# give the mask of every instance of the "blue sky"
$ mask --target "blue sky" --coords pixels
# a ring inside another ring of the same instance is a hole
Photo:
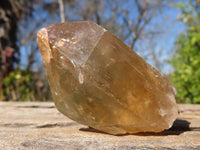
[[[162,30],[162,34],[148,41],[143,39],[139,40],[136,44],[135,50],[140,56],[144,58],[144,55],[147,62],[154,66],[154,64],[151,57],[146,54],[147,52],[148,54],[148,48],[154,47],[154,51],[162,51],[162,55],[158,55],[159,59],[163,62],[163,66],[161,70],[160,69],[161,72],[166,74],[172,72],[172,68],[169,64],[165,63],[165,60],[170,59],[175,50],[175,46],[174,43],[177,39],[179,35],[183,33],[185,31],[186,27],[184,23],[180,21],[176,21],[177,17],[181,15],[181,13],[180,9],[173,7],[166,7],[162,9],[162,13],[154,18],[153,18],[152,22],[147,28],[147,29],[151,29],[153,30],[157,28],[163,29]],[[26,33],[30,32],[32,33],[34,38],[29,41],[25,45],[20,47],[21,57],[21,62],[20,64],[23,69],[26,66],[27,62],[27,54],[31,52],[30,51],[32,47],[30,45],[36,43],[36,37],[37,31],[43,27],[47,26],[51,24],[59,22],[60,20],[59,16],[55,9],[55,13],[53,13],[49,14],[48,11],[43,10],[40,6],[39,2],[35,7],[35,12],[33,13],[34,19],[35,20],[31,19],[28,20],[29,24],[21,22],[22,25],[25,25],[20,27],[19,31],[21,31],[19,34],[19,40],[22,41],[26,37]],[[75,21],[81,20],[77,14],[70,10],[70,8],[66,7],[65,8],[67,17],[68,15],[69,20]],[[43,66],[42,63],[41,57],[39,52],[37,48],[35,51],[36,57],[36,62],[33,69],[37,70],[39,66]],[[137,11],[133,9],[132,8],[132,12],[129,17],[133,17],[133,19],[135,14],[136,16]],[[46,21],[39,24],[40,25],[36,24],[39,19],[43,19]],[[106,13],[110,13],[108,9]],[[126,7],[127,4],[122,7]],[[125,41],[126,44],[129,41]],[[36,45],[34,45],[33,47],[34,49]],[[127,2],[131,2],[130,0]],[[81,7],[81,3],[80,6],[78,7]]]

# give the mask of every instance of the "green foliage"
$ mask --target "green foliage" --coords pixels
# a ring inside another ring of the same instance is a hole
[[[176,6],[182,10],[182,21],[186,23],[187,25],[191,25],[195,22],[197,22],[195,21],[200,19],[200,17],[199,12],[197,10],[200,4],[199,2],[191,0],[190,0],[186,2],[176,3],[175,6]]]
[[[172,59],[171,63],[175,70],[173,74],[172,75],[172,80],[177,90],[177,98],[179,102],[184,103],[200,103],[200,51],[200,25],[195,25],[197,26],[190,26],[190,27],[187,34],[185,35],[181,35],[176,43],[178,47],[176,53]]]
[[[42,77],[41,76],[34,73],[34,72],[26,70],[21,70],[20,68],[16,68],[13,72],[10,72],[8,76],[3,79],[3,90],[4,100],[21,101],[34,101],[41,100],[43,101],[48,99],[49,98],[50,98],[49,94],[46,94],[42,88],[43,84],[43,83],[41,79],[37,79]],[[49,89],[45,91],[49,92]]]
[[[33,87],[30,82],[32,78],[33,75],[32,72],[19,69],[20,68],[17,68],[6,77],[3,80],[4,91],[3,92],[6,99],[15,100],[26,101],[30,100],[34,92]]]
[[[200,50],[200,12],[199,10],[200,6],[200,2],[198,1],[193,1],[191,0],[186,3],[181,3],[177,5],[178,7],[182,9],[182,21],[185,22],[188,27],[187,33],[183,35],[181,35],[176,43],[178,47],[176,52],[174,56],[171,61],[171,65],[173,66],[175,70],[173,74],[172,75],[172,81],[174,85],[177,90],[177,96],[178,102],[185,103],[196,103],[200,104]]]

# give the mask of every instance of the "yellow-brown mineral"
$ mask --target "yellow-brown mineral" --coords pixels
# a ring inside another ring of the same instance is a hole
[[[112,134],[120,134],[142,132],[158,132],[170,128],[177,117],[177,108],[174,96],[175,90],[164,76],[146,62],[126,45],[118,38],[103,28],[92,22],[71,22],[67,23],[62,23],[54,24],[49,27],[41,29],[38,33],[38,43],[48,79],[55,104],[58,110],[65,115],[73,120],[101,131]]]

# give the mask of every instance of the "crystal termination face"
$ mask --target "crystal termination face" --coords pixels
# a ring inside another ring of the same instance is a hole
[[[71,22],[67,23],[62,23],[54,24],[49,27],[41,29],[37,35],[39,47],[52,93],[55,104],[59,111],[68,117],[80,123],[110,134],[121,134],[143,132],[159,132],[171,127],[178,114],[175,98],[175,90],[164,76],[146,62],[126,45],[118,38],[103,28],[92,22]]]

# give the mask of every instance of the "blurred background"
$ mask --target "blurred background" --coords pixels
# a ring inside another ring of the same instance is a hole
[[[144,59],[167,77],[177,90],[177,94],[176,98],[178,103],[200,103],[200,12],[200,0],[34,0],[30,1],[24,0],[1,0],[0,3],[0,101],[51,101],[52,99],[39,51],[36,40],[37,31],[42,28],[58,22],[78,21],[91,20],[102,26],[117,36]]]

